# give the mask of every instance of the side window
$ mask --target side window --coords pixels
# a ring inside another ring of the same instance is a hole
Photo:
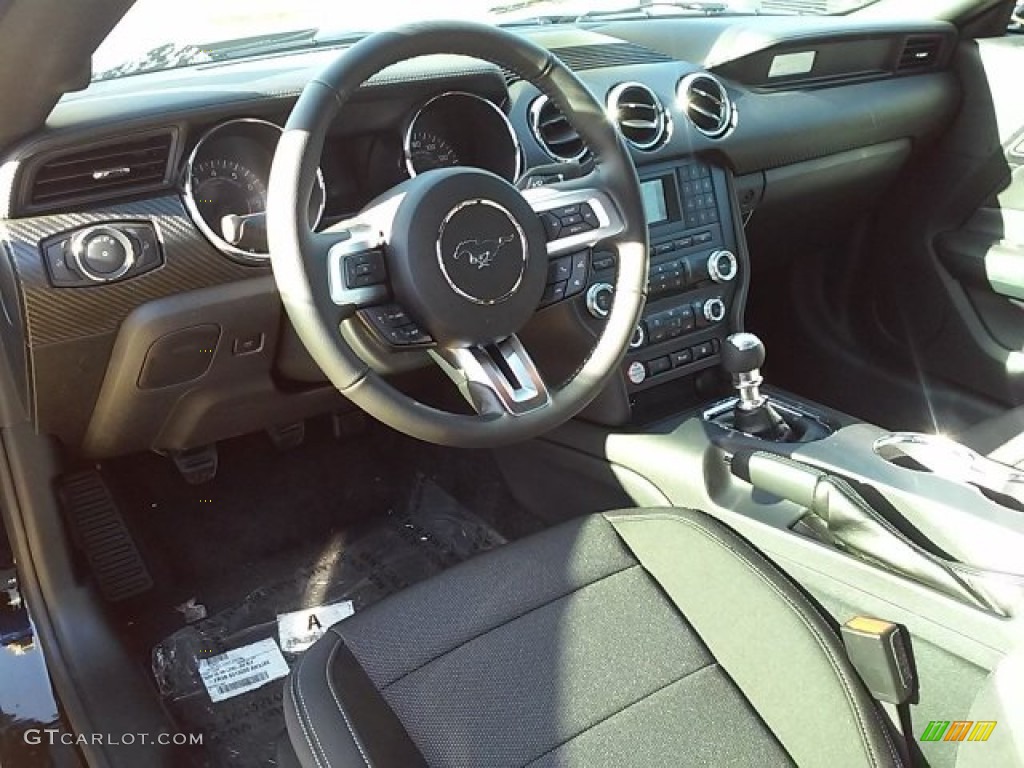
[[[1024,2],[1018,2],[1012,14],[1008,29],[1008,34],[1024,34]]]

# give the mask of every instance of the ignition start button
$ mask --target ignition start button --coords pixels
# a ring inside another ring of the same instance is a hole
[[[646,368],[643,363],[638,361],[631,363],[627,370],[627,376],[630,382],[636,385],[642,384],[646,380],[647,376]]]

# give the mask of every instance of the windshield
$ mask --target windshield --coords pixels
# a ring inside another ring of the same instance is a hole
[[[267,53],[288,48],[302,48],[354,38],[373,31],[408,22],[444,18],[474,20],[506,25],[568,23],[590,19],[737,14],[821,14],[846,12],[869,4],[869,0],[668,0],[431,0],[422,3],[409,0],[367,0],[333,4],[320,0],[177,0],[169,7],[167,0],[138,0],[95,53],[93,63],[94,81],[143,72]]]

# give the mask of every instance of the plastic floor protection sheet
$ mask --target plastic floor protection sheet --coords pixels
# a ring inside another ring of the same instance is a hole
[[[419,477],[405,512],[388,517],[349,542],[341,532],[326,540],[315,563],[286,578],[267,584],[250,593],[240,604],[182,628],[155,646],[152,652],[152,670],[165,703],[181,734],[202,734],[202,748],[182,750],[183,763],[207,766],[277,766],[277,742],[284,732],[283,681],[277,677],[250,691],[243,680],[238,683],[242,691],[215,702],[199,671],[203,659],[223,658],[224,653],[259,643],[277,653],[266,641],[272,640],[287,651],[287,639],[279,637],[278,615],[304,609],[328,606],[336,615],[348,600],[356,612],[397,591],[504,542],[504,538],[466,510],[434,482]],[[283,653],[289,669],[301,657],[301,653]]]

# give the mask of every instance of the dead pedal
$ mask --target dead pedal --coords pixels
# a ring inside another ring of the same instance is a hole
[[[110,602],[118,602],[146,592],[153,587],[153,580],[134,542],[115,500],[99,472],[89,470],[64,476],[57,481],[58,496],[71,528],[73,539],[85,556],[103,597]]]
[[[205,483],[214,479],[218,469],[218,454],[216,444],[182,451],[171,452],[170,456],[181,475],[188,484],[197,485]]]
[[[290,424],[270,428],[266,430],[269,437],[275,448],[281,451],[289,450],[299,446],[305,441],[305,421],[301,421]]]

